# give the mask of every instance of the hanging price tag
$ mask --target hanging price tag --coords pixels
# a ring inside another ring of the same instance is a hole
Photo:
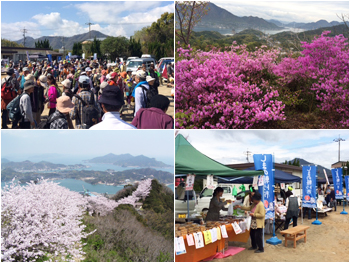
[[[213,175],[207,175],[207,188],[209,189],[213,189],[215,188],[214,183],[214,179]]]
[[[204,236],[204,239],[205,245],[209,245],[207,244],[211,243],[212,239],[211,238],[211,232],[208,230],[203,232]]]
[[[186,235],[186,239],[187,239],[188,246],[193,246],[194,244],[194,240],[192,234],[188,234],[190,235]]]
[[[264,176],[259,176],[258,182],[258,186],[263,186],[264,184]]]
[[[183,237],[177,237],[179,238],[175,238],[175,249],[176,255],[178,255],[185,254],[186,252],[185,244],[184,241]]]
[[[221,240],[221,232],[220,227],[218,227],[216,228],[217,232],[217,239],[220,240]]]
[[[242,231],[240,227],[237,222],[235,222],[231,224],[235,233],[238,234],[242,233]]]
[[[221,230],[222,238],[228,238],[228,237],[225,225],[222,225],[220,226]]]
[[[195,241],[195,245],[196,249],[198,249],[204,247],[204,242],[202,232],[196,232],[198,233],[193,233],[193,234]]]
[[[257,188],[258,186],[258,176],[254,176],[253,179],[253,183],[252,184],[253,188]]]
[[[217,240],[217,230],[218,229],[214,228],[210,230],[212,239],[212,243],[216,242]]]

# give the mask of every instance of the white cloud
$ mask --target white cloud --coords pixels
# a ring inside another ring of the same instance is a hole
[[[185,137],[189,134],[189,142],[198,150],[210,157],[224,164],[237,163],[246,163],[246,157],[244,152],[249,151],[255,154],[270,153],[275,155],[275,162],[283,162],[297,157],[330,168],[331,164],[337,162],[338,158],[338,144],[332,141],[340,134],[346,141],[341,144],[341,160],[349,160],[349,136],[348,132],[342,131],[327,131],[315,130],[311,131],[297,130],[271,130],[267,131],[263,130],[253,131],[254,130],[247,131],[231,130],[223,131],[219,130],[215,131],[210,131],[206,130],[200,131],[193,131],[180,131]],[[248,159],[252,162],[252,156]]]
[[[20,21],[22,22],[8,23],[1,23],[1,37],[9,40],[16,41],[22,39],[23,39],[23,34],[21,31],[24,27],[27,29],[31,29],[26,35],[26,36],[30,36],[34,38],[40,37],[42,35],[40,31],[37,30],[39,30],[39,26],[37,23],[25,21]]]

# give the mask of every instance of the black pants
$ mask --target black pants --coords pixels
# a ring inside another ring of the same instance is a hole
[[[31,127],[31,123],[27,121],[23,122],[20,122],[20,129],[30,129]]]
[[[308,219],[312,219],[311,214],[311,208],[308,208],[304,207],[303,210],[303,217],[304,219],[307,213],[308,213]],[[294,222],[294,219],[293,220]]]
[[[9,127],[7,127],[8,117],[8,111],[9,110],[5,109],[3,110],[2,111],[2,129],[5,129]]]
[[[286,218],[284,229],[284,230],[288,229],[291,218]],[[297,226],[297,221],[298,217],[296,216],[291,217],[293,218],[293,227]]]
[[[264,251],[263,242],[263,228],[259,228],[255,229],[250,229],[250,235],[252,246],[255,250],[257,247],[260,251]]]

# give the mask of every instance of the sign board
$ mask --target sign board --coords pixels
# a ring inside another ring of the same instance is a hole
[[[186,191],[193,190],[194,183],[195,179],[195,175],[189,175],[191,174],[187,175],[185,189]]]
[[[207,175],[207,188],[209,189],[213,189],[215,188],[214,183],[214,176],[212,175]]]

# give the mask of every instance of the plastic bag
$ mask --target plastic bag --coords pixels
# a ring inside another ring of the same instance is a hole
[[[228,208],[227,215],[229,216],[233,215],[233,203],[230,203]]]

